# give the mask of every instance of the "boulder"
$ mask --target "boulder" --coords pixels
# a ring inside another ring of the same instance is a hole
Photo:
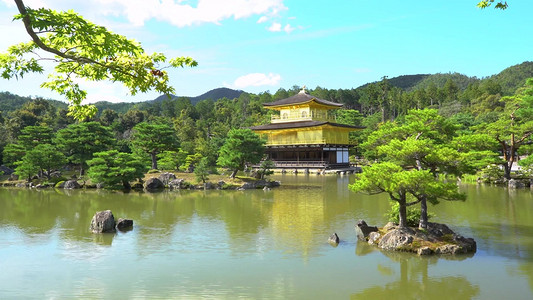
[[[371,232],[368,237],[368,243],[371,244],[376,244],[381,236],[382,235],[378,232]]]
[[[430,249],[432,248],[426,247],[422,247],[417,250],[417,254],[421,256],[424,255],[429,255],[433,253],[434,252]]]
[[[170,181],[176,179],[176,178],[175,174],[167,172],[163,173],[157,178],[166,186],[168,186]]]
[[[382,237],[378,244],[379,248],[387,250],[402,250],[407,248],[411,246],[410,244],[414,241],[414,237],[416,233],[413,229],[406,227],[399,227],[388,232]]]
[[[17,183],[15,186],[19,188],[25,188],[29,186],[29,184],[27,183]]]
[[[526,186],[524,182],[520,180],[512,179],[511,178],[508,182],[508,188],[512,189],[523,188]]]
[[[172,190],[176,189],[180,189],[184,188],[184,179],[172,179],[174,180],[170,180],[167,185],[168,185],[169,189],[173,189]]]
[[[104,211],[96,212],[91,221],[90,228],[91,232],[96,233],[104,233],[115,232],[115,220],[113,215],[111,211],[110,210],[106,210]]]
[[[67,180],[69,181],[65,181],[63,187],[65,189],[77,189],[82,188],[76,180]]]
[[[328,242],[331,244],[339,244],[340,239],[339,238],[337,234],[336,233],[332,234],[328,239]]]
[[[448,226],[444,224],[428,222],[427,227],[427,231],[429,235],[432,235],[439,238],[444,236],[445,235],[453,235],[454,233]]]
[[[157,178],[149,178],[144,184],[144,189],[149,192],[154,191],[156,191],[164,189],[165,186],[164,185],[162,181]]]
[[[366,222],[363,220],[359,220],[355,227],[356,234],[358,239],[363,241],[367,241],[368,237],[371,232],[376,232],[378,231],[377,227],[373,226],[368,226]]]
[[[19,176],[17,174],[14,173],[10,174],[10,175],[8,179],[8,181],[15,181],[19,180]]]
[[[210,182],[207,182],[203,184],[203,188],[204,190],[208,190],[215,189],[215,185],[214,184]]]
[[[281,182],[279,181],[268,181],[267,183],[267,187],[271,188],[275,187],[279,187],[281,184]]]
[[[127,219],[119,218],[116,224],[116,229],[123,231],[124,231],[133,227],[133,220]]]
[[[254,189],[257,187],[253,184],[255,183],[250,182],[246,182],[244,183],[237,189],[240,190]]]

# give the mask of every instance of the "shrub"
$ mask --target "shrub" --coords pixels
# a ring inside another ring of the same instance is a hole
[[[420,219],[421,212],[419,206],[415,205],[416,206],[407,206],[407,226],[414,227],[418,227]],[[388,219],[388,221],[392,222],[399,225],[399,202],[391,202],[391,209],[385,215]],[[428,220],[434,215],[428,212]]]

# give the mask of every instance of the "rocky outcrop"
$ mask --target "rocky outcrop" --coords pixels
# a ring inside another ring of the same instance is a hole
[[[184,179],[174,179],[170,181],[169,181],[167,185],[169,189],[173,190],[176,189],[183,189],[185,186],[184,182],[185,183]]]
[[[377,232],[378,228],[374,226],[368,226],[366,222],[363,220],[359,220],[355,227],[356,235],[358,239],[363,241],[367,241],[370,233],[373,232]]]
[[[510,179],[508,182],[508,188],[511,189],[517,189],[521,188],[530,187],[531,182],[530,181],[529,179]]]
[[[243,184],[238,188],[239,190],[256,189],[262,189],[266,187],[268,188],[279,187],[281,183],[278,181],[270,181],[263,179],[260,180],[247,182]]]
[[[127,219],[119,218],[116,224],[116,229],[120,230],[121,231],[125,231],[132,228],[133,226],[133,220],[129,219]]]
[[[337,234],[335,233],[333,234],[328,238],[328,242],[335,245],[339,244],[340,240]]]
[[[410,245],[414,240],[415,231],[413,229],[406,227],[400,227],[390,231],[383,235],[379,241],[378,246],[379,248],[387,250],[402,250]]]
[[[65,189],[77,189],[82,188],[76,180],[67,180],[69,181],[65,181],[63,187]]]
[[[472,253],[476,252],[476,242],[471,238],[466,238],[454,232],[446,224],[432,223],[428,223],[428,227],[425,231],[417,228],[403,227],[399,227],[392,223],[389,223],[378,231],[372,232],[364,239],[370,244],[376,245],[380,248],[386,250],[414,252],[419,255],[440,254],[446,254],[451,255]]]
[[[144,184],[144,189],[149,192],[157,191],[161,190],[165,188],[165,186],[162,181],[157,178],[149,178]]]
[[[168,186],[170,181],[171,181],[177,178],[176,177],[175,174],[167,172],[166,173],[162,173],[158,178],[164,185],[164,186]]]
[[[115,220],[113,215],[111,211],[110,210],[106,210],[104,211],[96,212],[91,221],[90,228],[91,232],[96,233],[111,233],[115,232]]]

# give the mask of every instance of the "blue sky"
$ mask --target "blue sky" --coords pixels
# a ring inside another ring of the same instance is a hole
[[[191,56],[198,61],[199,67],[171,71],[171,83],[176,89],[176,95],[196,96],[214,88],[227,87],[257,93],[299,86],[348,89],[379,80],[384,76],[392,77],[412,74],[457,72],[470,76],[484,77],[495,74],[510,66],[533,59],[533,38],[530,30],[533,24],[533,0],[509,0],[509,10],[477,9],[475,0],[425,1],[353,0],[322,1],[282,0],[91,0],[78,1],[58,0],[26,0],[25,4],[33,8],[44,7],[60,10],[73,9],[88,19],[113,31],[138,40],[148,52],[162,52],[170,56]],[[16,9],[12,0],[0,0],[0,51],[5,51],[10,44],[30,40],[20,23],[11,21]],[[112,102],[149,100],[159,96],[153,92],[129,97],[126,90],[117,83],[99,82],[82,84],[89,92],[88,101],[107,100]],[[39,96],[60,100],[61,96],[40,88],[39,84],[46,79],[44,75],[32,75],[18,81],[0,79],[0,90],[26,96]]]

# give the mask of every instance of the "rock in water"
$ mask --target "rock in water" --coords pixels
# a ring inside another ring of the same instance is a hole
[[[94,233],[107,233],[111,232],[111,233],[115,232],[115,220],[113,215],[111,211],[110,210],[106,210],[104,211],[96,212],[92,219],[90,227],[90,230]]]
[[[374,226],[368,226],[366,222],[363,220],[359,220],[356,226],[355,227],[356,234],[358,239],[363,241],[367,241],[368,237],[371,232],[377,232],[378,228]]]
[[[329,237],[328,242],[331,244],[336,244],[334,245],[338,244],[340,240],[337,234],[335,233]]]
[[[131,228],[132,226],[133,228],[133,220],[127,219],[119,218],[117,223],[116,226],[117,229],[123,231]]]
[[[76,180],[67,180],[69,181],[65,181],[63,188],[66,189],[77,189],[82,188]]]

